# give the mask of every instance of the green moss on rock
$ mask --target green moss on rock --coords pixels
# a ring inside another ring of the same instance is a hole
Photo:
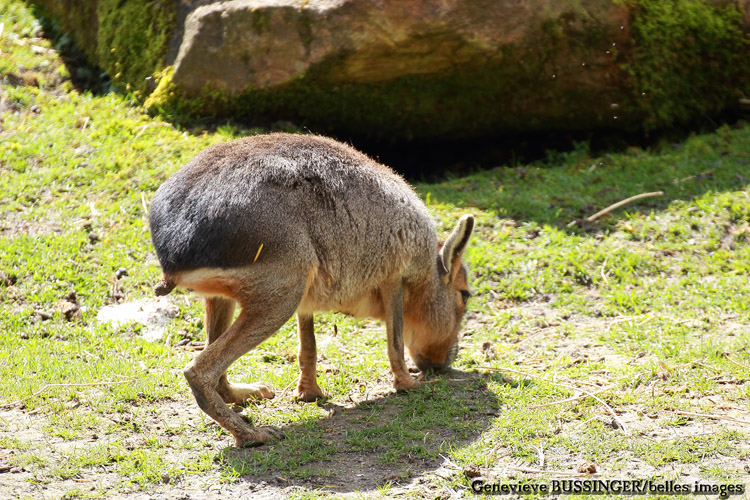
[[[36,8],[41,9],[41,14],[52,20],[60,31],[68,34],[70,38],[89,60],[96,63],[97,34],[98,30],[97,7],[98,1],[60,0],[38,0],[32,2]]]
[[[147,89],[146,78],[163,68],[169,40],[175,24],[176,10],[174,3],[170,1],[140,0],[99,0],[97,11],[99,24],[98,31],[97,62],[108,72],[116,86],[141,94]]]
[[[34,0],[44,13],[59,24],[61,31],[66,32],[90,61],[104,69],[118,88],[132,92],[137,96],[145,96],[147,88],[146,78],[164,68],[168,43],[175,26],[177,3],[171,0],[94,0],[90,1],[68,0]]]
[[[629,83],[631,98],[629,112],[642,116],[644,128],[658,128],[686,122],[697,117],[715,115],[737,104],[738,98],[750,91],[750,69],[747,33],[743,33],[743,16],[737,3],[720,4],[695,0],[632,0],[628,2],[633,12],[632,30],[635,43],[630,60],[623,66],[632,79]]]

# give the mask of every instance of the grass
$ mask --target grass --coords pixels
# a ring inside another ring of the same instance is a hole
[[[228,125],[205,130],[185,129],[149,118],[128,96],[75,90],[63,62],[24,3],[0,0],[0,80],[0,394],[0,463],[13,471],[2,474],[1,496],[75,498],[128,497],[179,489],[208,495],[270,489],[285,497],[310,498],[349,492],[356,497],[446,497],[469,488],[468,471],[478,471],[488,482],[514,478],[537,482],[594,469],[600,478],[676,479],[685,484],[748,484],[748,426],[729,419],[750,420],[750,287],[746,279],[750,260],[750,125],[727,126],[656,149],[593,155],[585,144],[533,164],[506,166],[416,187],[446,233],[462,213],[476,214],[476,234],[466,255],[474,291],[455,370],[405,395],[392,394],[382,326],[331,314],[317,318],[320,386],[331,396],[324,404],[298,404],[287,394],[240,409],[255,425],[282,425],[286,440],[256,449],[234,450],[231,438],[199,411],[180,372],[195,352],[181,340],[202,341],[202,304],[188,293],[170,297],[178,311],[160,342],[146,342],[136,322],[116,327],[95,320],[101,306],[150,297],[160,271],[149,240],[146,209],[157,186],[204,146],[259,131]],[[232,367],[229,377],[241,381],[263,380],[280,393],[297,378],[295,325],[291,323]],[[568,224],[638,192],[657,190],[666,194],[622,208],[594,224]],[[566,386],[593,392],[615,412],[630,432],[625,435],[602,404],[587,396],[565,402],[577,393]],[[74,291],[79,311],[67,318],[61,308]]]

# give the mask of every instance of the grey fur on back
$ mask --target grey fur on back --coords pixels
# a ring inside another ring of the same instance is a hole
[[[290,272],[316,267],[325,275],[333,300],[343,301],[362,293],[361,287],[379,283],[392,275],[400,275],[405,280],[424,280],[434,272],[437,243],[434,225],[423,203],[406,182],[391,170],[352,148],[326,138],[312,135],[273,134],[251,137],[213,146],[203,151],[159,188],[151,205],[150,218],[153,242],[165,275],[203,268],[232,268],[252,266],[262,244],[262,250],[257,264],[278,264]]]

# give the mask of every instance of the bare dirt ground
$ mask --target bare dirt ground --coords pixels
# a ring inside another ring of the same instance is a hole
[[[354,450],[345,442],[349,431],[368,427],[364,421],[376,411],[378,420],[395,418],[400,406],[399,400],[407,396],[393,394],[384,383],[381,394],[371,389],[366,405],[358,407],[364,401],[353,401],[346,405],[325,404],[330,416],[314,427],[337,451],[324,462],[304,465],[310,476],[304,479],[286,478],[283,472],[271,471],[261,476],[242,476],[239,480],[229,482],[222,476],[220,459],[241,461],[247,453],[254,451],[234,448],[233,438],[223,435],[208,448],[216,454],[214,470],[196,475],[183,475],[174,480],[164,476],[164,484],[151,485],[144,491],[122,489],[122,476],[107,467],[90,468],[74,479],[51,480],[48,476],[41,480],[27,467],[12,467],[8,463],[13,450],[0,452],[0,492],[13,498],[27,498],[44,499],[61,498],[69,491],[76,489],[85,493],[106,491],[106,498],[139,499],[165,498],[177,500],[235,498],[287,498],[290,494],[316,490],[347,495],[371,491],[386,483],[401,483],[391,493],[420,489],[425,494],[429,476],[452,474],[444,465],[446,461],[417,460],[386,465],[380,461],[378,454]],[[0,432],[0,438],[12,437],[37,443],[44,441],[43,459],[49,463],[62,462],[71,451],[104,444],[103,439],[94,433],[87,439],[73,441],[50,437],[42,431],[46,423],[43,417],[16,409],[0,412],[4,430]],[[139,446],[146,437],[164,432],[164,422],[190,430],[206,424],[206,418],[191,399],[156,402],[149,410],[154,414],[139,430],[138,434],[126,439],[126,446]],[[448,442],[456,444],[466,443],[467,439],[457,439],[448,432],[438,428],[425,429],[424,448],[434,449]],[[166,458],[170,463],[181,463],[205,450],[170,448]],[[491,395],[478,389],[469,389],[462,404],[486,405]],[[477,375],[456,373],[456,384],[477,380]],[[486,427],[495,412],[491,410],[476,416]],[[288,433],[304,433],[306,425],[285,427]],[[283,441],[272,446],[284,446]],[[299,404],[290,401],[281,404]]]
[[[446,480],[469,474],[441,453],[436,460],[420,459],[387,463],[380,454],[353,448],[346,439],[352,431],[372,426],[373,414],[377,423],[397,418],[407,395],[392,394],[387,378],[373,382],[364,393],[354,391],[348,401],[327,402],[324,407],[328,415],[315,423],[311,430],[335,450],[323,461],[306,464],[292,477],[272,468],[262,475],[245,475],[229,481],[224,472],[227,463],[240,462],[252,451],[233,448],[232,438],[223,434],[208,442],[199,438],[206,425],[217,429],[188,397],[179,396],[141,406],[138,432],[103,437],[92,432],[89,437],[72,441],[50,436],[45,430],[49,423],[42,410],[27,412],[17,408],[0,410],[0,437],[43,443],[40,460],[48,465],[61,465],[73,451],[105,445],[110,438],[122,439],[123,446],[138,447],[149,437],[162,436],[171,428],[181,428],[183,435],[168,438],[205,442],[205,449],[167,447],[166,462],[179,464],[207,450],[215,455],[214,466],[205,472],[168,477],[143,489],[123,487],[123,477],[110,465],[85,468],[83,473],[64,480],[36,474],[34,465],[23,467],[9,465],[16,450],[0,450],[0,490],[6,498],[60,499],[74,491],[78,497],[103,495],[117,499],[164,499],[177,500],[239,498],[275,499],[308,494],[333,493],[346,497],[366,495],[413,496],[420,498],[450,498],[463,492],[445,487]],[[433,451],[445,446],[460,447],[483,439],[482,434],[503,410],[503,404],[486,386],[488,378],[513,384],[522,379],[531,384],[536,382],[519,374],[531,371],[543,373],[552,361],[565,357],[572,365],[604,360],[605,367],[654,363],[648,354],[639,353],[631,357],[615,353],[597,337],[617,321],[648,321],[648,318],[561,317],[559,312],[542,302],[506,307],[512,318],[504,330],[521,332],[500,340],[514,352],[516,372],[483,374],[480,366],[473,372],[453,371],[443,376],[450,384],[462,387],[454,404],[474,407],[475,431],[459,437],[443,427],[424,428],[424,448]],[[747,472],[750,479],[750,467],[742,457],[750,456],[750,443],[744,442],[739,454],[712,456],[698,462],[656,468],[633,456],[610,462],[590,464],[582,455],[563,448],[540,449],[539,466],[533,467],[512,457],[510,450],[487,443],[486,463],[475,471],[488,480],[517,477],[593,477],[650,477],[674,473],[684,482],[700,479],[705,468]],[[687,419],[683,425],[665,427],[656,421],[665,415],[652,413],[643,405],[628,405],[626,409],[615,408],[616,415],[631,433],[655,442],[670,443],[731,430],[747,432],[747,425],[729,419],[747,420],[747,414],[735,403],[715,394],[690,401],[698,414],[708,404],[726,420]],[[474,334],[497,319],[473,313],[468,319],[461,348],[491,358],[501,346],[476,338]],[[559,421],[559,431],[574,440],[584,438],[585,421]],[[584,389],[593,392],[613,384],[608,370],[591,374]],[[297,404],[288,393],[264,411],[283,410],[284,406]],[[745,331],[748,327],[724,318],[721,322],[723,332]],[[310,425],[292,423],[284,429],[289,435],[310,432]],[[666,389],[655,384],[635,389],[645,401],[653,391]],[[594,418],[618,426],[604,407]],[[127,414],[110,415],[110,419],[128,419]],[[748,384],[748,380],[732,380],[727,383]],[[284,447],[284,441],[269,446]]]

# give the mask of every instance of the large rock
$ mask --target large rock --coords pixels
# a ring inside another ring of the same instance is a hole
[[[185,31],[175,63],[174,83],[186,91],[196,93],[206,85],[234,94],[247,90],[278,87],[315,72],[316,83],[338,84],[384,82],[415,75],[449,74],[459,68],[478,68],[506,63],[508,47],[524,48],[538,56],[557,48],[554,60],[546,60],[551,70],[537,76],[545,80],[553,79],[556,70],[570,79],[565,83],[591,85],[613,67],[611,54],[599,49],[606,44],[628,41],[629,11],[610,2],[487,0],[314,0],[307,2],[295,0],[234,0],[215,2],[195,8],[186,18]],[[566,51],[549,45],[562,39],[595,38],[593,46],[568,47]],[[524,63],[535,67],[538,61],[528,60]]]
[[[736,106],[739,98],[750,96],[749,42],[750,0],[156,0],[93,0],[81,3],[70,0],[36,0],[58,17],[64,28],[85,32],[72,38],[92,47],[84,48],[121,86],[144,96],[150,90],[145,77],[160,80],[157,89],[145,102],[148,108],[176,118],[191,114],[229,115],[242,119],[289,119],[321,131],[383,139],[452,138],[546,130],[651,129],[687,122],[697,117],[714,115]]]
[[[184,34],[174,65],[173,85],[187,96],[197,96],[209,89],[226,97],[239,97],[240,107],[247,114],[283,115],[359,135],[409,137],[466,136],[545,128],[585,128],[614,125],[622,99],[619,86],[624,77],[615,54],[630,41],[630,10],[611,1],[581,0],[408,0],[236,0],[198,5],[186,17]]]

